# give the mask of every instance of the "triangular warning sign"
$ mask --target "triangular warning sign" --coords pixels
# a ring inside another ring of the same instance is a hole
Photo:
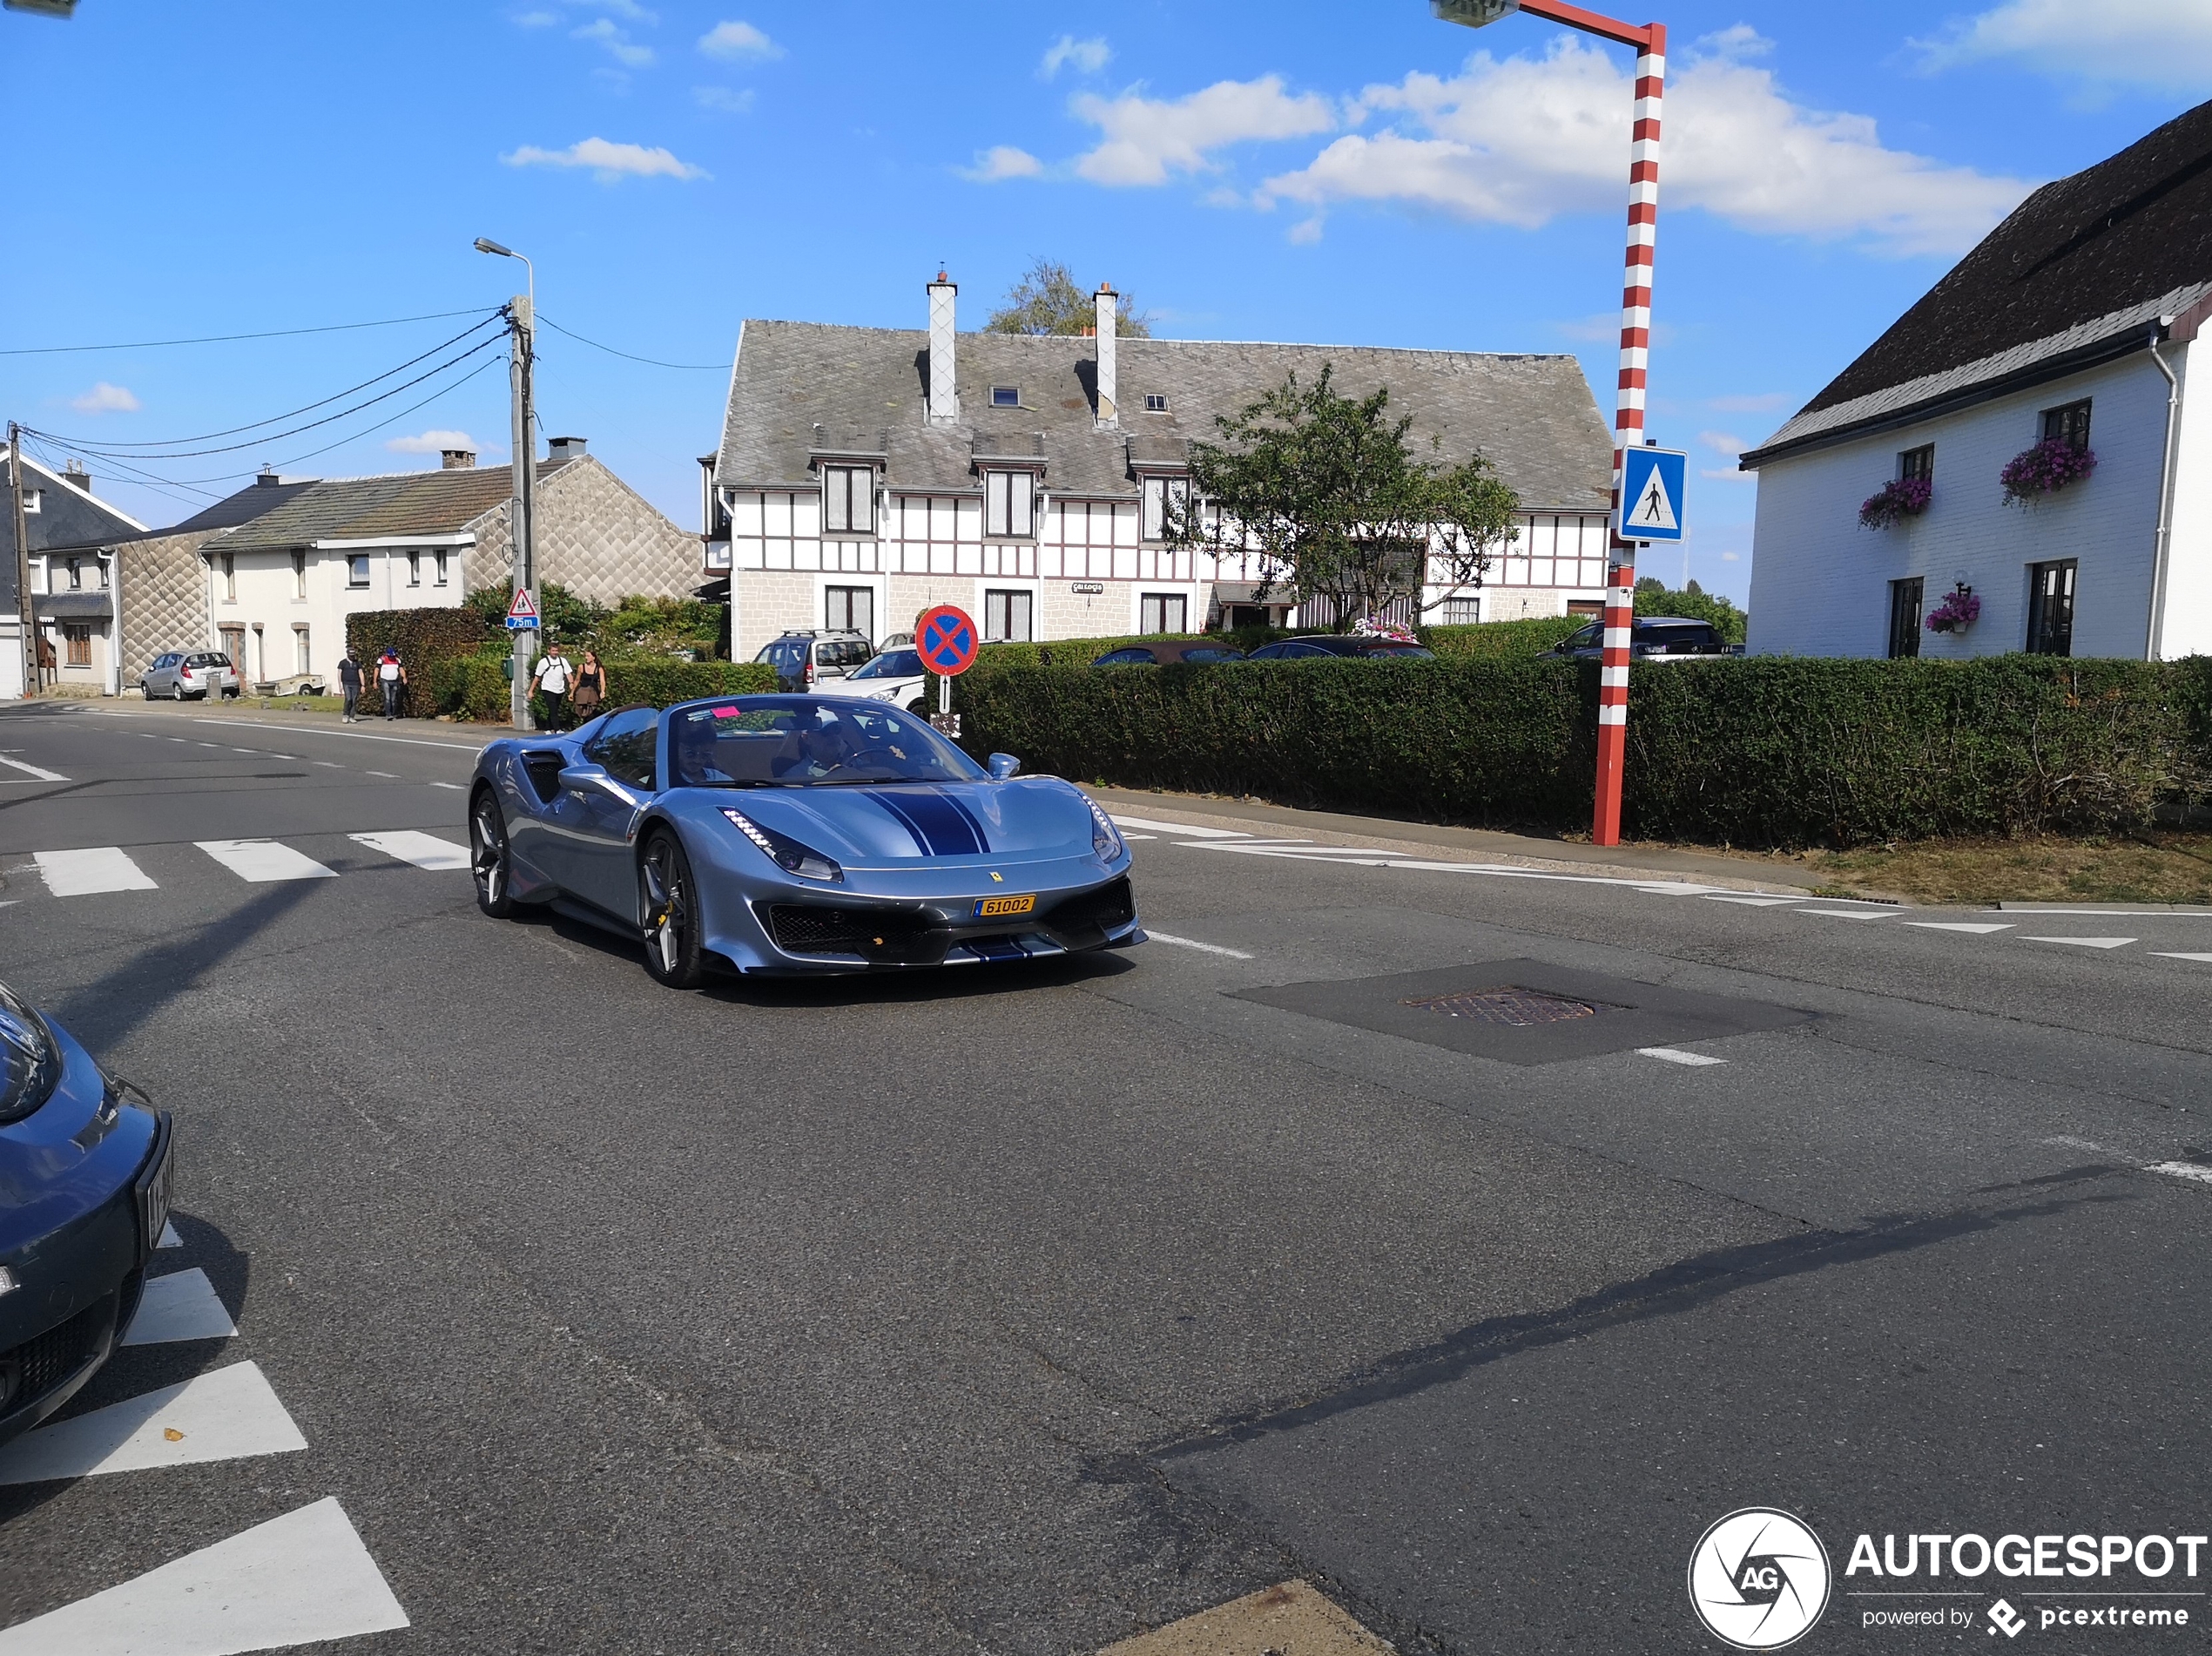
[[[509,620],[538,618],[538,612],[527,587],[518,587],[516,591],[508,613]]]
[[[1679,519],[1674,504],[1668,494],[1661,470],[1655,466],[1651,470],[1627,519],[1628,528],[1673,533],[1679,530]]]

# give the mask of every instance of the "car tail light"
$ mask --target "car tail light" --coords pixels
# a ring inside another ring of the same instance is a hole
[[[811,688],[816,681],[816,666],[810,659],[805,665],[803,674],[803,682],[806,686]]]

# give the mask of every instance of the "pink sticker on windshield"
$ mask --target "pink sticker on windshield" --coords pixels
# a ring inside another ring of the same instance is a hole
[[[732,706],[718,706],[713,710],[713,716],[718,719],[726,719],[742,717],[741,710]]]

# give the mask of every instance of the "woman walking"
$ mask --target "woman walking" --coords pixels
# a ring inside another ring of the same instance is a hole
[[[580,724],[594,717],[607,696],[607,674],[595,651],[587,648],[571,696],[571,704],[576,721]]]

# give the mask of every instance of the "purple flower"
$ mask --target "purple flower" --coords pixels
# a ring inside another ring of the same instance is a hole
[[[1925,625],[1928,631],[1939,633],[1964,632],[1978,618],[1981,606],[1980,599],[1962,582],[1926,615]]]
[[[2028,504],[2093,474],[2099,462],[2094,452],[2056,437],[2040,442],[2014,457],[2005,468],[2000,477],[2007,504]]]
[[[1917,477],[1894,480],[1862,504],[1859,512],[1860,526],[1871,529],[1885,529],[1908,517],[1916,517],[1925,511],[1933,497],[1931,479]]]

